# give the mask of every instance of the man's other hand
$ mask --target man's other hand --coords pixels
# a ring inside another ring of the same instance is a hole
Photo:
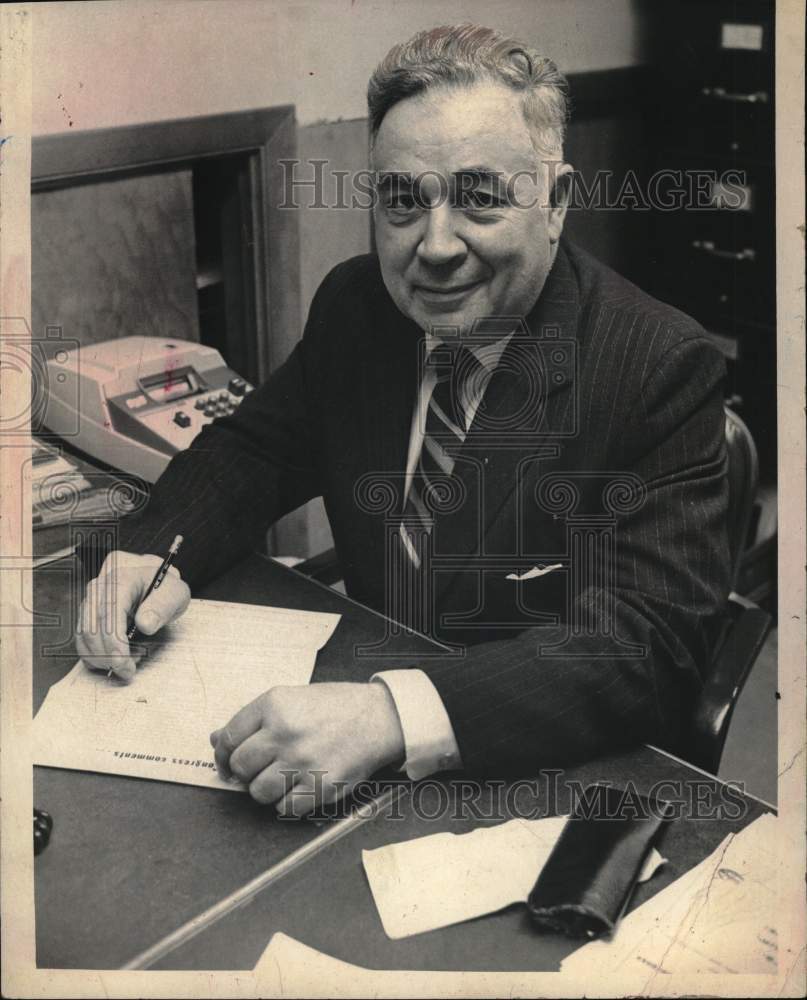
[[[336,683],[273,687],[238,712],[225,727],[210,734],[219,774],[226,779],[234,777],[248,785],[251,796],[260,803],[275,803],[278,814],[285,817],[305,815],[321,804],[332,802],[349,793],[356,784],[387,765],[404,760],[404,738],[393,699],[383,683]]]
[[[137,555],[116,550],[106,557],[98,577],[89,583],[80,609],[76,632],[76,646],[79,656],[88,667],[100,670],[111,670],[120,678],[128,682],[133,678],[136,668],[135,657],[130,650],[127,632],[133,613],[137,628],[143,635],[151,635],[180,615],[186,608],[190,599],[190,590],[180,577],[176,568],[172,566],[158,588],[139,606],[163,559],[154,555]]]

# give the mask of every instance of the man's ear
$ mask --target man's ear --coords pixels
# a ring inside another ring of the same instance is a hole
[[[572,164],[564,163],[553,169],[552,184],[550,191],[548,227],[550,243],[555,243],[560,239],[570,198],[571,188],[571,176],[573,172]]]

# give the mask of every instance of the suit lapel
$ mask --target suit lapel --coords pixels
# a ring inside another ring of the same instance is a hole
[[[359,467],[366,472],[379,474],[393,483],[398,499],[395,507],[399,512],[407,457],[412,414],[418,388],[418,345],[422,334],[418,327],[399,313],[390,303],[390,307],[382,310],[383,322],[372,331],[364,353],[363,378],[355,390],[361,394],[361,419],[359,425],[365,443]]]
[[[574,349],[568,345],[578,337],[579,291],[573,271],[562,244],[541,295],[521,331],[512,338],[488,384],[485,395],[457,459],[454,472],[465,494],[465,500],[455,512],[437,516],[435,523],[434,550],[436,554],[469,555],[485,552],[483,541],[519,481],[537,465],[529,458],[543,455],[549,457],[558,413],[565,411],[575,378]],[[440,573],[435,582],[437,600],[452,584],[452,574]]]

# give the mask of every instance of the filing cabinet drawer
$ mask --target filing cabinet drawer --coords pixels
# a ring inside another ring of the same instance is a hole
[[[679,237],[709,241],[726,250],[752,249],[759,253],[773,248],[773,232],[774,178],[771,166],[745,162],[738,158],[725,159],[684,156],[673,151],[659,157],[664,165],[663,184],[659,181],[652,191],[663,208],[674,205],[674,210],[663,211],[664,227]]]
[[[669,87],[684,90],[696,86],[698,93],[704,84],[724,88],[728,94],[746,94],[769,88],[773,78],[774,50],[774,0],[726,0],[722,3],[711,0],[677,0],[676,3],[665,4],[657,14],[659,37],[664,40],[663,49],[657,54],[660,68]]]
[[[774,4],[769,0],[707,0],[681,0],[664,6],[658,34],[664,41],[658,56],[660,72],[666,94],[664,101],[670,112],[665,143],[668,147],[721,155],[740,154],[743,158],[761,161],[773,159],[774,73]],[[761,142],[761,136],[770,136],[770,142]]]
[[[701,94],[694,96],[690,102],[678,106],[671,119],[667,141],[670,149],[695,150],[699,153],[724,157],[739,157],[752,162],[770,162],[773,158],[773,111],[769,91],[758,91],[766,97],[765,103],[738,105],[723,102],[717,97]],[[714,91],[718,88],[704,85],[704,90]]]
[[[775,320],[775,287],[773,261],[769,256],[742,256],[742,250],[734,256],[717,256],[724,251],[712,246],[694,246],[694,242],[675,245],[659,264],[666,273],[660,276],[667,293],[666,298],[675,303],[687,303],[686,307],[701,323],[714,323],[723,328],[731,329],[737,319],[763,324],[773,324]]]

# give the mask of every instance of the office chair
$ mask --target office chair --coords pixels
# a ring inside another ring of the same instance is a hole
[[[730,560],[730,592],[727,603],[727,619],[714,646],[712,658],[682,751],[688,761],[713,774],[717,773],[733,712],[742,689],[771,628],[772,620],[768,613],[734,592],[756,494],[758,473],[757,451],[752,436],[741,418],[727,406],[725,410],[729,489],[727,525]],[[342,578],[335,551],[331,548],[297,565],[295,570],[329,586]]]
[[[757,490],[758,470],[757,452],[752,436],[741,418],[730,408],[726,406],[726,440],[728,464],[729,498],[727,525],[731,575],[727,609],[727,620],[713,649],[712,658],[692,720],[685,755],[690,762],[713,774],[718,770],[732,715],[742,689],[759,654],[772,625],[771,615],[734,592]]]

